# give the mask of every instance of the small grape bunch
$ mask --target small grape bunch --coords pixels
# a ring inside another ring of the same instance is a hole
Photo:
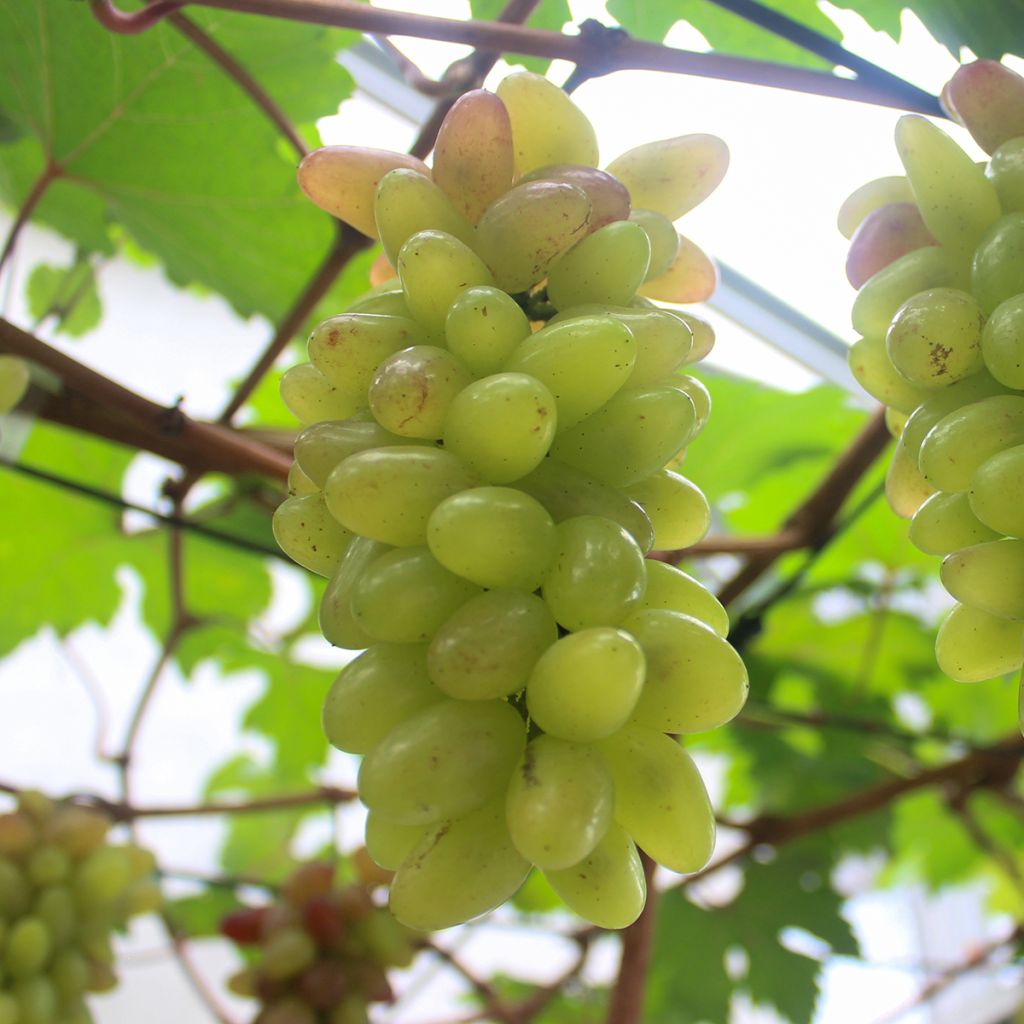
[[[858,189],[840,209],[839,227],[851,240],[847,273],[858,292],[851,318],[862,338],[851,347],[852,371],[865,390],[885,404],[891,430],[898,439],[885,487],[896,514],[910,518],[909,539],[923,552],[944,557],[940,579],[957,602],[939,630],[935,649],[941,670],[958,681],[980,681],[1014,671],[1024,663],[1024,79],[997,62],[984,60],[960,67],[942,93],[948,114],[967,128],[991,159],[982,167],[941,130],[922,117],[906,116],[896,126],[896,145],[907,175],[878,179]]]
[[[363,652],[339,675],[322,713],[327,737],[337,748],[363,756],[358,792],[369,809],[366,846],[380,867],[395,871],[389,906],[401,922],[421,930],[452,926],[493,909],[511,896],[537,866],[569,907],[602,927],[623,928],[640,914],[647,892],[638,846],[660,863],[683,873],[702,868],[714,846],[714,816],[695,763],[671,734],[706,732],[732,719],[746,699],[747,671],[726,638],[729,618],[700,582],[649,552],[691,546],[709,527],[710,509],[700,489],[676,470],[709,416],[710,396],[685,369],[709,351],[714,334],[703,320],[652,301],[689,302],[708,297],[717,279],[714,266],[673,224],[712,192],[724,174],[729,153],[713,135],[690,135],[639,146],[600,169],[594,128],[566,94],[539,75],[513,74],[492,93],[477,89],[457,101],[440,128],[432,167],[400,154],[340,146],[315,151],[299,167],[300,184],[316,203],[383,243],[375,290],[313,330],[308,362],[284,374],[281,397],[305,427],[296,440],[291,491],[273,518],[277,541],[299,563],[330,578],[320,608],[320,627],[332,645]]]
[[[124,926],[132,915],[153,911],[161,905],[160,889],[153,878],[155,863],[151,854],[135,845],[110,845],[107,841],[111,820],[99,811],[68,803],[56,803],[38,792],[21,792],[16,811],[0,816],[0,1024],[85,1024],[93,1019],[84,1000],[88,992],[106,992],[117,985],[110,934]]]
[[[220,932],[250,954],[250,965],[229,979],[229,988],[237,994],[258,999],[262,1006],[253,1024],[368,1024],[368,1005],[394,999],[386,969],[410,965],[415,951],[413,936],[384,909],[374,904],[369,886],[359,883],[336,887],[334,866],[316,861],[298,867],[283,886],[279,903],[243,908],[228,914],[221,922]]]

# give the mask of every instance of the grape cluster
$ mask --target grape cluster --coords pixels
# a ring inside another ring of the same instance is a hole
[[[696,379],[677,372],[709,351],[714,334],[700,319],[654,306],[652,298],[678,302],[705,298],[716,279],[712,264],[672,224],[711,192],[725,171],[728,151],[714,136],[693,135],[640,146],[600,170],[594,128],[564,93],[539,75],[517,74],[458,101],[440,129],[432,170],[407,156],[341,147],[316,151],[300,167],[300,183],[320,205],[382,241],[385,260],[398,271],[355,305],[317,327],[309,340],[310,363],[288,370],[282,381],[283,400],[307,426],[296,439],[292,491],[273,522],[279,544],[301,564],[330,577],[319,614],[326,639],[342,648],[366,651],[343,670],[327,697],[322,720],[331,744],[363,756],[358,792],[369,809],[366,845],[379,865],[396,871],[389,904],[400,921],[425,930],[457,924],[502,904],[537,865],[571,909],[605,927],[623,927],[637,917],[647,895],[636,844],[659,862],[683,873],[701,868],[713,850],[714,820],[702,779],[673,734],[703,732],[730,720],[744,703],[748,676],[727,640],[728,616],[710,592],[681,570],[645,554],[692,545],[708,528],[709,508],[698,487],[672,469],[706,422],[710,398]]]
[[[368,1024],[367,1006],[374,1002],[387,1002],[393,998],[385,968],[409,966],[415,951],[413,936],[386,911],[374,904],[368,886],[356,883],[337,888],[332,864],[316,862],[299,866],[283,886],[280,902],[258,907],[246,907],[228,914],[221,922],[220,932],[245,949],[252,949],[252,964],[229,979],[229,988],[237,994],[259,999],[262,1006],[253,1024]]]
[[[106,843],[111,820],[97,811],[74,805],[55,803],[36,791],[20,794],[16,811],[0,816],[0,1024],[85,1024],[93,1019],[84,1000],[86,992],[104,992],[116,986],[110,937],[113,930],[124,926],[131,915],[155,910],[160,904],[160,890],[151,876],[155,865],[151,854],[133,845],[115,846]]]
[[[959,69],[942,93],[949,115],[966,127],[991,158],[981,167],[940,129],[916,115],[900,119],[895,139],[907,176],[877,179],[855,192],[840,210],[840,228],[852,239],[846,271],[859,292],[853,307],[853,325],[864,336],[851,347],[851,369],[864,388],[888,407],[889,424],[898,441],[886,481],[889,500],[896,513],[911,518],[908,537],[922,552],[944,556],[940,579],[957,602],[939,630],[935,652],[941,669],[955,680],[980,681],[1015,670],[1024,663],[1024,79],[994,61],[979,61]]]

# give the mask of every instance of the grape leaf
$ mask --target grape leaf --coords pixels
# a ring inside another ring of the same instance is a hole
[[[176,933],[195,938],[218,935],[220,921],[227,914],[239,907],[240,901],[231,889],[220,887],[211,887],[198,894],[167,901],[163,907]]]
[[[80,337],[95,328],[102,320],[102,309],[94,270],[88,259],[80,257],[68,267],[58,267],[47,264],[39,264],[32,270],[27,285],[27,302],[31,316],[38,321],[54,317],[57,331],[72,337]]]
[[[528,27],[559,32],[572,17],[567,0],[541,0],[525,23]],[[506,5],[506,0],[471,0],[470,9],[474,20],[495,21]],[[520,64],[528,70],[540,74],[544,74],[552,62],[548,59],[516,54],[507,54],[503,56],[510,64]]]

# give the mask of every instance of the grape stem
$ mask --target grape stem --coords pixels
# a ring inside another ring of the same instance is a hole
[[[644,907],[636,921],[622,932],[622,955],[616,981],[612,990],[607,1016],[607,1024],[642,1024],[647,978],[653,947],[655,922],[660,893],[654,886],[654,873],[657,865],[646,854],[641,853],[647,888],[647,897]]]

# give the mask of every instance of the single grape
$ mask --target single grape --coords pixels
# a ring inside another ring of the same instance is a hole
[[[701,583],[677,567],[663,562],[648,559],[645,563],[646,583],[644,593],[635,606],[635,610],[662,609],[679,612],[703,622],[723,638],[728,635],[730,624],[728,614],[716,597]]]
[[[488,286],[478,286],[465,289],[453,302],[446,317],[445,336],[448,347],[476,377],[484,377],[497,373],[503,369],[508,358],[522,340],[530,335],[530,323],[519,305],[502,290]]]
[[[947,675],[960,682],[977,682],[994,678],[1019,669],[1024,661],[1024,622],[1011,620],[974,607],[958,604],[950,612],[939,629],[936,641],[936,656],[940,669]]]
[[[626,305],[644,281],[650,261],[651,247],[647,234],[640,225],[631,221],[617,221],[597,230],[578,243],[551,266],[547,286],[548,296],[557,309],[562,310],[587,303]]]
[[[675,261],[679,250],[679,237],[671,220],[656,211],[634,208],[629,215],[629,219],[642,227],[647,235],[650,244],[651,254],[645,280],[655,279],[666,273]]]
[[[321,631],[330,644],[344,649],[361,650],[369,647],[374,641],[356,621],[352,613],[351,600],[354,587],[368,566],[387,550],[386,546],[367,537],[354,536],[323,593],[319,610],[319,623]]]
[[[365,832],[366,849],[375,863],[386,870],[396,871],[423,837],[430,826],[414,825],[402,825],[388,820],[371,811],[367,817]]]
[[[839,230],[845,238],[851,239],[862,222],[874,211],[888,204],[895,203],[908,203],[913,201],[913,194],[907,176],[887,176],[870,181],[856,189],[841,205],[837,219]]]
[[[920,550],[931,555],[945,555],[962,548],[998,538],[999,534],[985,526],[971,509],[967,493],[961,492],[950,494],[937,492],[931,496],[915,511],[909,527],[908,538]]]
[[[391,433],[372,420],[364,421],[351,420],[337,421],[327,420],[310,425],[299,433],[295,440],[294,449],[296,461],[308,478],[319,488],[323,487],[331,471],[348,456],[368,449],[386,447],[390,445],[409,445],[409,439]]]
[[[959,67],[943,90],[943,103],[969,131],[977,143],[988,153],[992,153],[1008,140],[1024,136],[1024,78],[995,60],[977,60]]]
[[[917,206],[912,201],[886,204],[869,214],[858,228],[852,239],[846,262],[846,277],[854,288],[859,288],[876,273],[907,253],[926,246],[937,244],[924,222]]]
[[[2,960],[3,967],[10,976],[17,978],[27,977],[41,970],[50,957],[53,947],[53,936],[45,923],[38,917],[25,915],[13,922],[7,935]]]
[[[268,937],[264,945],[261,969],[270,979],[277,980],[296,976],[313,963],[316,957],[316,946],[306,931],[297,927],[288,927],[277,931]]]
[[[686,478],[667,469],[663,469],[629,486],[625,493],[644,508],[651,520],[655,534],[654,547],[663,550],[685,548],[695,543],[705,535],[710,525],[710,510],[707,500],[699,488]]]
[[[1024,539],[1005,539],[974,545],[950,555],[943,561],[940,576],[943,584],[952,596],[965,605],[1008,619],[1024,620]]]
[[[988,316],[1002,303],[1024,292],[1024,213],[1010,213],[1000,219],[982,239],[974,255],[971,283],[971,289],[983,312]]]
[[[709,298],[717,288],[719,278],[717,266],[701,247],[680,233],[677,237],[677,253],[667,270],[658,277],[648,275],[638,290],[638,295],[668,303],[686,303],[701,302]]]
[[[365,404],[365,400],[332,384],[313,364],[305,363],[293,367],[284,373],[280,381],[280,392],[283,403],[301,424],[311,424],[322,420],[344,419],[355,414]]]
[[[915,515],[922,505],[936,492],[936,488],[924,477],[916,461],[901,441],[896,446],[885,476],[885,496],[890,507],[895,514],[903,518],[909,518]]]
[[[611,222],[628,219],[630,215],[630,197],[626,188],[613,176],[594,167],[577,164],[555,164],[536,169],[523,177],[522,181],[553,181],[571,185],[581,190],[588,198],[591,208],[588,230],[593,231]]]
[[[984,526],[981,532],[986,533],[992,531],[1018,538],[1024,536],[1024,444],[997,453],[980,465],[972,479],[969,492],[970,508]],[[994,536],[981,536],[979,540],[995,539]]]
[[[1019,213],[1024,212],[1024,139],[1018,137],[1006,142],[996,150],[989,163],[987,173],[995,185],[1003,210],[1008,213],[1012,212]]]
[[[995,379],[1005,386],[1024,391],[1024,293],[1008,299],[995,308],[985,324],[982,334],[982,351],[986,367]]]
[[[341,560],[352,539],[352,533],[338,523],[329,511],[322,495],[318,491],[310,494],[286,498],[275,511],[271,522],[275,540],[281,549],[298,564],[321,576],[330,576]]]

